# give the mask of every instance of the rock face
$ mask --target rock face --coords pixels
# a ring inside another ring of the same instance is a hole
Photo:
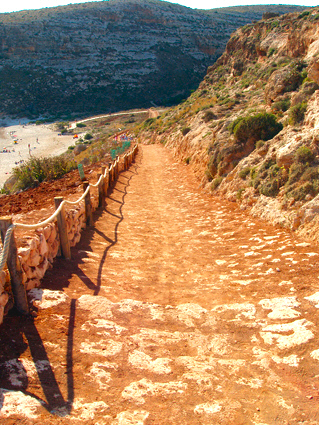
[[[213,64],[222,53],[231,33],[240,26],[260,18],[263,12],[272,7],[250,9],[245,12],[235,8],[206,12],[156,0],[112,0],[80,4],[0,15],[0,78],[2,83],[0,89],[0,113],[34,117],[45,114],[112,112],[121,109],[167,104],[184,98],[197,86],[204,76],[208,66]],[[282,5],[278,11],[282,13],[288,8]]]
[[[148,124],[147,137],[165,144],[191,167],[206,188],[228,199],[240,203],[241,208],[250,208],[252,214],[276,224],[291,228],[301,235],[315,240],[319,238],[318,216],[314,213],[319,207],[319,81],[318,75],[319,35],[319,7],[304,12],[275,17],[245,26],[234,33],[226,47],[225,52],[209,70],[198,90],[184,102]],[[276,130],[271,135],[269,131],[271,126]]]

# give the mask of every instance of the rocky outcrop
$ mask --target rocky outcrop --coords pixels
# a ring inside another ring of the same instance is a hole
[[[275,17],[245,26],[233,34],[223,54],[209,70],[198,89],[184,103],[170,110],[149,125],[147,136],[152,132],[152,140],[163,143],[168,147],[194,171],[206,189],[237,203],[244,209],[248,209],[253,214],[272,223],[290,228],[305,237],[315,240],[319,239],[319,221],[316,213],[319,208],[319,80],[318,74],[319,35],[319,7],[304,12]],[[275,133],[269,134],[269,122],[273,123]]]

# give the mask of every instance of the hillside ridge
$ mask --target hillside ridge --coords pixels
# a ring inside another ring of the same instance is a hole
[[[222,10],[216,10],[211,13],[157,0],[111,0],[107,2],[86,3],[5,14],[0,14],[0,78],[3,83],[0,89],[0,114],[36,118],[43,115],[52,116],[105,113],[134,108],[175,104],[189,95],[192,90],[197,88],[207,70],[223,52],[231,33],[241,26],[261,17],[263,12],[275,9],[269,6],[247,13]],[[291,9],[284,6],[275,10],[281,13]]]

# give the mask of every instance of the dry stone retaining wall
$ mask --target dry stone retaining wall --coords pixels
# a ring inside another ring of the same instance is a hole
[[[54,259],[57,255],[60,247],[59,235],[56,221],[41,229],[34,231],[34,237],[27,239],[27,246],[18,248],[18,253],[23,271],[23,282],[27,290],[40,286],[40,281],[44,276],[48,268],[51,267]],[[86,227],[85,207],[83,201],[79,205],[65,212],[66,219],[68,238],[71,247],[73,247],[80,241],[82,229]],[[98,198],[96,193],[91,196],[92,211],[95,211],[98,206]]]
[[[23,246],[18,247],[18,256],[21,264],[23,283],[27,291],[40,286],[41,280],[44,276],[47,270],[52,266],[54,258],[58,255],[60,246],[59,234],[57,224],[57,222],[47,224],[44,228],[33,231],[33,236],[26,235]],[[82,229],[86,227],[85,207],[83,201],[73,209],[66,210],[65,214],[67,227],[68,239],[71,247],[73,247],[80,241]],[[3,321],[4,314],[12,307],[12,297],[10,285],[10,277],[7,270],[0,271],[0,325]],[[92,211],[96,210],[98,206],[98,193],[91,193],[91,199]]]

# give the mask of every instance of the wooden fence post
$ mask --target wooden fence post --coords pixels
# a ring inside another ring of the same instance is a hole
[[[92,226],[93,224],[92,207],[90,197],[90,191],[88,191],[88,193],[85,198],[85,209],[86,223],[88,226]],[[83,191],[84,193],[89,185],[89,183],[88,181],[84,181],[83,184]]]
[[[67,226],[65,215],[64,205],[61,210],[57,216],[57,222],[60,239],[60,244],[63,257],[67,259],[71,259],[71,252],[70,245],[68,237]],[[63,197],[54,197],[55,210],[56,209],[57,210],[60,205],[63,201]]]
[[[111,174],[109,170],[110,168],[111,164],[110,161],[107,165],[107,178],[106,187],[108,192],[108,188],[110,187]]]
[[[114,180],[116,181],[118,178],[118,156],[116,156],[115,163],[115,176]]]
[[[109,187],[110,187],[113,181],[113,162],[109,163]]]
[[[7,260],[7,267],[8,267],[11,279],[11,286],[15,304],[15,306],[20,313],[25,314],[29,314],[29,309],[25,287],[23,283],[22,274],[22,269],[20,261],[17,253],[17,249],[14,237],[14,230],[11,235],[10,242],[9,250]],[[0,217],[0,229],[2,242],[4,243],[5,236],[8,228],[12,225],[12,217],[8,216]]]
[[[112,182],[115,182],[116,178],[116,159],[113,163],[112,172]]]
[[[104,202],[106,206],[107,189],[108,187],[108,172],[106,172],[107,168],[106,166],[102,166],[101,169],[103,176],[104,176],[103,181],[103,190]]]
[[[105,203],[104,192],[104,178],[101,173],[98,173],[97,175],[98,181],[102,175],[102,178],[98,186],[98,195],[99,201],[98,206],[100,207],[104,207]]]

